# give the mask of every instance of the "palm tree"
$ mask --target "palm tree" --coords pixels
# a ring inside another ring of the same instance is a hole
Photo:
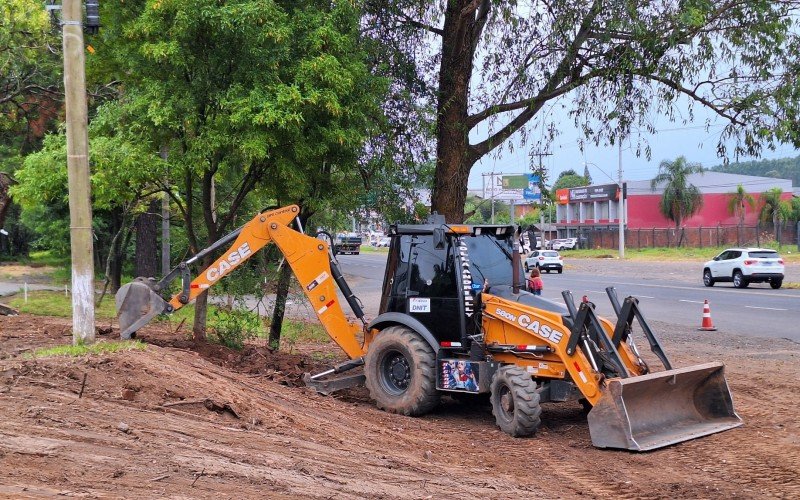
[[[779,245],[781,244],[780,237],[780,223],[791,218],[792,212],[792,207],[790,203],[781,199],[783,193],[782,189],[777,187],[768,190],[762,195],[763,205],[760,212],[760,220],[764,222],[772,221],[774,230],[774,236]]]
[[[688,183],[688,177],[692,174],[705,172],[699,163],[688,163],[685,157],[680,156],[673,161],[663,160],[659,166],[659,173],[651,182],[651,189],[655,192],[660,184],[664,184],[664,190],[659,207],[661,214],[675,223],[676,232],[680,230],[682,222],[698,212],[703,204],[703,198],[699,189],[695,186]],[[677,246],[680,247],[683,237],[682,231]]]
[[[732,193],[729,193],[728,208],[728,212],[739,217],[739,232],[738,236],[740,246],[741,244],[741,237],[744,225],[744,221],[746,212],[746,206],[750,206],[751,211],[755,208],[755,199],[751,194],[747,193],[741,183],[737,187],[736,192]]]

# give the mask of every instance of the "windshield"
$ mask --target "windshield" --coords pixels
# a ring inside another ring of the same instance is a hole
[[[472,279],[472,286],[475,291],[482,288],[486,280],[491,285],[513,285],[511,256],[513,249],[511,245],[511,238],[498,238],[493,235],[482,235],[467,235],[459,238],[466,246],[466,256],[462,254],[462,262],[468,261]],[[519,283],[523,282],[522,271],[520,266]]]
[[[752,258],[775,258],[775,259],[779,258],[779,254],[774,251],[751,251],[748,255]]]

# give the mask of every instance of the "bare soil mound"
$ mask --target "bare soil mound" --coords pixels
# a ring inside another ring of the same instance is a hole
[[[297,385],[301,373],[323,367],[311,354],[289,354],[251,345],[239,352],[210,344],[198,344],[152,327],[140,336],[149,344],[145,350],[72,358],[25,359],[23,354],[33,348],[70,342],[66,320],[24,316],[0,319],[0,497],[35,497],[55,494],[106,497],[174,497],[435,498],[458,496],[471,498],[572,497],[673,498],[677,497],[800,498],[800,436],[796,398],[800,383],[800,346],[791,342],[730,337],[721,332],[676,331],[668,325],[655,325],[675,365],[682,366],[718,359],[725,362],[737,409],[746,426],[641,455],[593,448],[583,412],[578,404],[545,405],[542,428],[533,439],[515,439],[497,430],[488,407],[446,400],[435,412],[418,419],[378,411],[362,392],[327,398]]]

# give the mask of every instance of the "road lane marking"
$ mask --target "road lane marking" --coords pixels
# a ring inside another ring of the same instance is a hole
[[[704,301],[697,301],[691,300],[679,299],[680,302],[686,302],[691,303],[704,304]]]
[[[698,285],[693,287],[689,286],[664,285],[624,282],[608,281],[607,283],[611,285],[632,286],[637,286],[655,288],[666,288],[680,290],[688,290],[692,291],[705,290],[710,293],[734,293],[741,294],[743,290],[735,289],[727,289],[718,287],[713,289]],[[800,295],[793,293],[772,293],[755,289],[749,289],[747,293],[752,296],[765,296],[785,298],[796,298]],[[581,282],[586,281],[579,278],[566,278],[567,280]],[[795,291],[787,288],[785,292],[790,292]],[[597,276],[591,278],[596,280]]]
[[[655,299],[655,297],[643,295],[637,295],[634,297],[638,298],[642,298]]]
[[[769,310],[778,311],[787,311],[788,309],[779,308],[763,307],[755,306],[751,306],[747,305],[749,306],[745,306],[746,308],[759,309]]]

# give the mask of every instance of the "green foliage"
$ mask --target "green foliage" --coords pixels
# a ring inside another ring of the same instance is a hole
[[[0,144],[0,170],[11,171],[2,163],[16,162],[15,156],[33,150],[38,139],[36,132],[45,129],[59,104],[62,75],[61,71],[60,44],[57,32],[51,29],[50,19],[39,0],[4,0],[0,5]]]
[[[692,174],[704,172],[702,165],[695,163],[688,163],[685,157],[680,156],[673,161],[665,160],[659,164],[659,172],[651,182],[651,187],[653,191],[662,186],[664,190],[659,205],[660,212],[667,218],[675,223],[677,229],[682,223],[700,210],[703,202],[702,194],[697,187],[688,182],[688,177]]]
[[[551,190],[555,193],[557,190],[562,189],[574,188],[578,187],[587,186],[589,183],[584,176],[576,175],[565,175],[559,177]]]
[[[209,320],[209,324],[211,331],[210,340],[234,349],[242,349],[246,341],[264,335],[264,329],[263,318],[256,313],[244,310],[227,310],[219,307],[213,309],[210,314]]]
[[[727,206],[728,212],[739,217],[740,225],[743,225],[747,207],[749,206],[752,211],[755,207],[755,200],[753,196],[746,192],[742,184],[739,184],[735,192],[733,193],[729,193],[729,198]]]
[[[91,355],[110,354],[127,351],[135,350],[142,351],[146,349],[147,345],[137,340],[126,340],[122,341],[103,341],[88,345],[84,344],[72,345],[65,345],[43,348],[39,348],[25,356],[30,359],[62,356],[77,357]]]
[[[747,175],[770,177],[785,179],[792,179],[794,186],[800,185],[800,156],[792,158],[768,159],[743,162],[730,163],[726,165],[718,165],[711,168],[714,171]]]

